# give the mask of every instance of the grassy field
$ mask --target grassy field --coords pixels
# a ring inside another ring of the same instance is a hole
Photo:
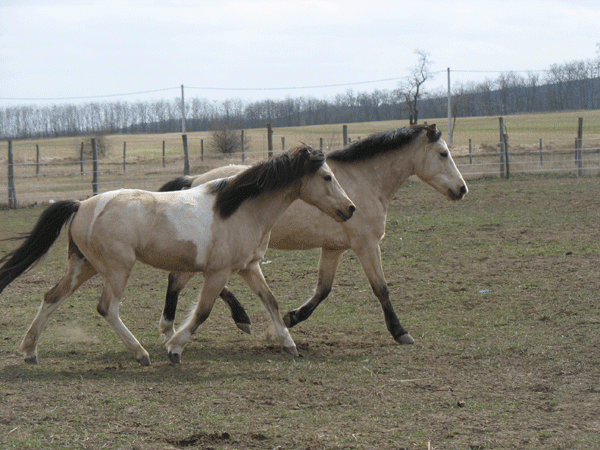
[[[600,449],[600,308],[597,295],[600,290],[600,177],[543,176],[472,179],[468,196],[460,203],[450,203],[423,183],[410,181],[400,190],[389,211],[387,232],[381,250],[393,302],[403,324],[417,340],[413,346],[398,346],[386,330],[380,308],[353,254],[344,256],[331,295],[309,320],[290,330],[303,357],[294,359],[263,338],[269,322],[259,303],[237,279],[230,285],[247,307],[253,323],[253,337],[238,332],[221,302],[184,351],[181,365],[170,365],[156,329],[167,281],[162,273],[137,265],[125,296],[121,317],[150,353],[153,365],[141,368],[94,309],[100,290],[99,280],[93,279],[55,312],[39,345],[39,366],[25,366],[16,350],[44,294],[61,277],[65,261],[65,235],[38,266],[15,281],[0,296],[0,448],[5,449],[344,449]],[[315,282],[318,252],[280,252],[269,250],[262,269],[283,310],[295,307],[308,298]],[[42,208],[0,211],[0,239],[31,228]],[[180,301],[183,310],[191,305],[202,282],[193,280]],[[13,246],[11,242],[0,242],[0,257]]]

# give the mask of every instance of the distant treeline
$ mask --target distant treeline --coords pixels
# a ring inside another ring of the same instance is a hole
[[[269,123],[276,127],[391,120],[409,120],[402,90],[357,92],[350,90],[329,100],[322,100],[309,97],[289,98],[284,100],[248,102],[237,99],[227,100],[219,103],[199,98],[186,99],[186,128],[189,132],[225,129],[259,128]],[[577,61],[553,66],[542,74],[530,73],[524,76],[511,72],[501,74],[497,79],[454,87],[452,95],[452,116],[458,117],[586,109],[600,109],[600,57],[595,60]],[[69,104],[44,107],[20,106],[0,109],[0,139],[13,139],[123,133],[161,133],[181,131],[181,98],[170,101],[89,103],[79,105]],[[421,95],[418,103],[419,119],[447,117],[447,92],[426,92]]]

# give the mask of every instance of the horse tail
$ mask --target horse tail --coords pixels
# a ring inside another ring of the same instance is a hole
[[[188,175],[184,175],[179,177],[164,184],[159,190],[159,192],[176,191],[185,189],[189,189],[191,187],[194,180],[194,177]]]
[[[36,225],[30,233],[24,233],[21,237],[5,239],[9,240],[23,239],[25,240],[21,246],[0,259],[0,264],[4,264],[0,267],[0,293],[13,281],[29,268],[38,262],[48,251],[59,236],[63,227],[78,210],[80,206],[80,202],[76,201],[59,201],[48,207],[40,216]]]

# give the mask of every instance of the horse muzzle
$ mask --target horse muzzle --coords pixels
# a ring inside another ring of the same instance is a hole
[[[337,216],[340,220],[338,221],[343,222],[344,222],[350,219],[353,215],[356,209],[355,205],[351,204],[348,208],[346,212],[340,209],[337,210]]]
[[[453,189],[448,189],[448,197],[452,200],[460,200],[465,196],[468,191],[468,189],[466,185],[462,185],[458,191],[456,193]]]

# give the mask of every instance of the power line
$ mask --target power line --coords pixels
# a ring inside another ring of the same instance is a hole
[[[228,91],[266,91],[289,90],[317,89],[322,88],[343,87],[402,80],[407,77],[395,77],[365,81],[354,82],[333,84],[315,85],[276,87],[258,87],[254,88],[248,87],[242,87],[186,86],[186,89],[199,90]],[[90,96],[64,97],[49,97],[45,98],[41,97],[36,98],[18,97],[0,97],[0,100],[11,101],[59,101],[88,100],[130,96],[176,90],[180,90],[179,86],[159,89],[125,93]],[[475,70],[463,70],[451,69],[451,72],[456,73],[532,73],[548,72],[548,70],[527,70],[507,71]],[[444,70],[439,70],[441,71],[429,72],[433,75],[447,72]]]

